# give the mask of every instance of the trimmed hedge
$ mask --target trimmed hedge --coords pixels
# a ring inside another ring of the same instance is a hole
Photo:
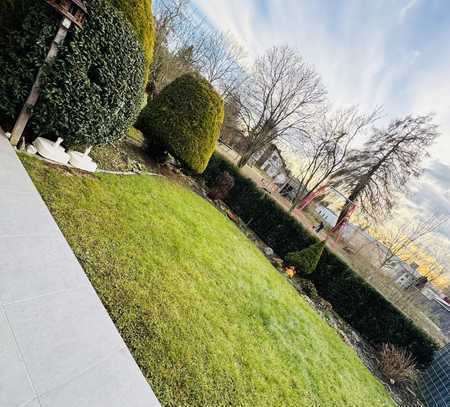
[[[266,194],[259,189],[253,181],[240,175],[239,170],[233,165],[215,153],[210,161],[206,170],[203,175],[208,186],[213,186],[216,179],[219,175],[226,171],[234,177],[235,183],[234,187],[228,195],[225,201],[242,220],[269,246],[279,255],[283,257],[289,253],[294,252],[311,245],[318,241],[308,233],[302,225],[293,218]]]
[[[285,259],[286,263],[290,266],[294,266],[296,270],[299,275],[308,275],[313,273],[316,269],[324,249],[325,245],[325,241],[321,242],[318,242],[306,248],[296,252],[292,252],[287,254]]]
[[[320,295],[333,305],[334,310],[354,328],[358,331],[374,345],[380,345],[384,343],[390,343],[408,350],[413,354],[419,367],[424,369],[432,362],[434,353],[438,348],[437,344],[425,333],[374,288],[357,275],[350,267],[326,248],[316,270],[309,278],[313,281]]]
[[[216,147],[224,117],[224,105],[222,99],[207,80],[196,74],[185,74],[172,82],[153,100],[143,109],[135,127],[142,131],[150,146],[160,145],[180,160],[189,168],[198,173],[203,173]]]
[[[149,78],[150,68],[153,60],[153,56],[156,33],[154,18],[152,12],[152,0],[111,0],[114,5],[121,11],[132,25],[143,48],[146,61],[144,76],[145,78],[145,83],[147,83]]]
[[[63,137],[66,145],[77,144],[100,144],[114,141],[122,136],[134,121],[141,107],[144,89],[143,85],[145,61],[141,47],[131,26],[116,9],[103,0],[90,0],[89,5],[89,15],[85,27],[81,30],[74,27],[70,30],[58,57],[42,76],[41,95],[30,122],[29,126],[34,136],[45,136],[50,138]],[[38,70],[43,63],[61,18],[57,12],[43,1],[25,2],[26,13],[21,23],[9,36],[5,46],[0,47],[0,64],[2,71],[0,78],[0,123],[6,126],[12,126],[30,90]],[[25,4],[20,0],[16,0],[18,4]]]
[[[373,345],[379,345],[383,343],[390,343],[408,350],[413,354],[420,368],[424,368],[430,364],[437,346],[431,338],[377,291],[356,274],[353,270],[335,255],[325,248],[315,272],[308,276],[314,283],[321,297],[332,304],[335,311]],[[301,250],[317,242],[303,227],[298,221],[287,213],[266,194],[257,188],[255,183],[241,175],[236,167],[215,153],[203,175],[207,184],[212,186],[218,174],[227,171],[235,178],[235,186],[227,197],[225,201],[249,226],[264,242],[274,249],[276,253],[284,258],[288,253]]]

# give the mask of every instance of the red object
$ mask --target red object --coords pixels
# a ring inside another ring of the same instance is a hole
[[[355,211],[357,207],[357,205],[353,203],[352,203],[348,210],[346,211],[345,215],[333,228],[330,233],[335,235],[336,239],[337,240],[338,240],[344,227],[347,225],[352,215]]]
[[[299,204],[297,209],[302,210],[306,208],[313,200],[319,196],[324,195],[327,191],[328,187],[325,185],[310,193],[306,196]]]

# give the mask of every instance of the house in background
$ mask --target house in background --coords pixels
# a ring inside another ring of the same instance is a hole
[[[421,292],[424,297],[423,301],[431,314],[435,317],[434,321],[445,335],[450,339],[450,299],[447,297],[437,288],[431,283],[427,283]]]
[[[280,186],[279,191],[280,194],[291,201],[293,201],[296,197],[298,191],[301,185],[301,182],[296,177],[292,176],[290,172],[288,172],[288,178],[286,182],[282,185]]]
[[[413,286],[418,280],[421,276],[418,270],[419,266],[418,264],[414,263],[409,264],[400,260],[400,261],[396,262],[395,266],[393,267],[394,279],[395,284],[396,284],[402,288],[409,288]]]
[[[263,150],[253,155],[250,159],[249,164],[257,167],[264,171],[272,178],[276,177],[280,173],[286,173],[287,167],[285,161],[283,157],[280,149],[274,144],[270,144]]]
[[[395,261],[395,265],[390,272],[395,284],[402,288],[406,289],[411,287],[415,285],[420,277],[422,276],[418,270],[419,266],[417,263],[413,263],[409,264],[405,262],[398,258],[398,261]]]
[[[326,207],[319,203],[315,205],[315,209],[314,210],[318,216],[324,223],[330,227],[334,227],[336,224],[338,217],[332,210]]]
[[[283,157],[280,149],[274,144],[271,144],[263,150],[253,155],[249,161],[249,165],[256,167],[267,174],[273,181],[277,190],[287,182],[290,176],[290,172]]]

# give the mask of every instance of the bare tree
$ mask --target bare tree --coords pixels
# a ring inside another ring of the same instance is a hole
[[[355,107],[343,110],[339,110],[333,113],[327,112],[319,119],[318,124],[310,131],[311,137],[307,136],[300,139],[299,154],[300,172],[301,176],[300,180],[300,184],[291,207],[291,211],[295,208],[301,199],[306,198],[313,193],[327,180],[342,169],[352,141],[362,132],[380,118],[380,109],[376,109],[370,114],[364,115],[360,115]]]
[[[207,80],[220,91],[223,97],[228,96],[242,84],[246,77],[246,75],[242,67],[244,55],[243,49],[233,38],[230,33],[222,33],[215,30],[209,30],[209,32],[203,33],[204,40],[202,40],[201,45],[198,49],[198,60],[195,65]]]
[[[393,268],[401,261],[410,262],[414,260],[417,262],[417,256],[414,250],[414,246],[423,241],[423,239],[431,234],[448,221],[449,215],[430,215],[425,218],[413,220],[408,219],[404,223],[396,225],[391,222],[388,227],[377,228],[376,232],[377,238],[382,244],[380,247],[380,268]]]
[[[153,94],[159,86],[163,86],[180,75],[191,70],[198,71],[215,86],[224,97],[233,91],[245,79],[245,73],[242,67],[242,62],[244,55],[243,50],[232,37],[230,33],[223,33],[210,26],[205,20],[194,13],[189,7],[189,0],[160,0],[156,4],[156,39],[154,61],[152,67],[152,81],[149,89]]]
[[[276,139],[294,131],[305,134],[312,120],[325,98],[326,93],[319,76],[312,67],[306,64],[299,55],[286,46],[272,48],[256,61],[249,77],[239,91],[237,101],[240,106],[239,117],[242,126],[240,130],[247,141],[247,146],[238,164],[241,167],[245,165],[253,154],[261,150]]]
[[[384,129],[373,129],[373,134],[365,145],[362,150],[356,150],[349,154],[343,169],[334,175],[333,184],[348,194],[348,199],[339,216],[338,223],[345,217],[355,203],[375,218],[391,212],[397,192],[404,190],[410,178],[419,176],[422,172],[421,163],[424,158],[429,156],[427,150],[433,143],[439,134],[437,125],[433,124],[433,114],[414,117],[410,115],[393,121]]]
[[[169,44],[173,42],[173,38],[181,27],[187,23],[184,14],[189,0],[159,0],[155,5],[155,24],[156,36],[154,50],[154,56],[151,71],[151,75],[148,88],[149,93],[153,96],[157,93],[158,85],[167,83],[166,76],[169,71],[174,69],[174,60],[169,49]],[[178,71],[182,71],[184,67],[176,67]]]

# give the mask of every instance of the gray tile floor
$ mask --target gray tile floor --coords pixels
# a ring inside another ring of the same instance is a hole
[[[0,407],[143,407],[160,406],[156,398],[104,308],[74,255],[8,141],[0,134]]]

